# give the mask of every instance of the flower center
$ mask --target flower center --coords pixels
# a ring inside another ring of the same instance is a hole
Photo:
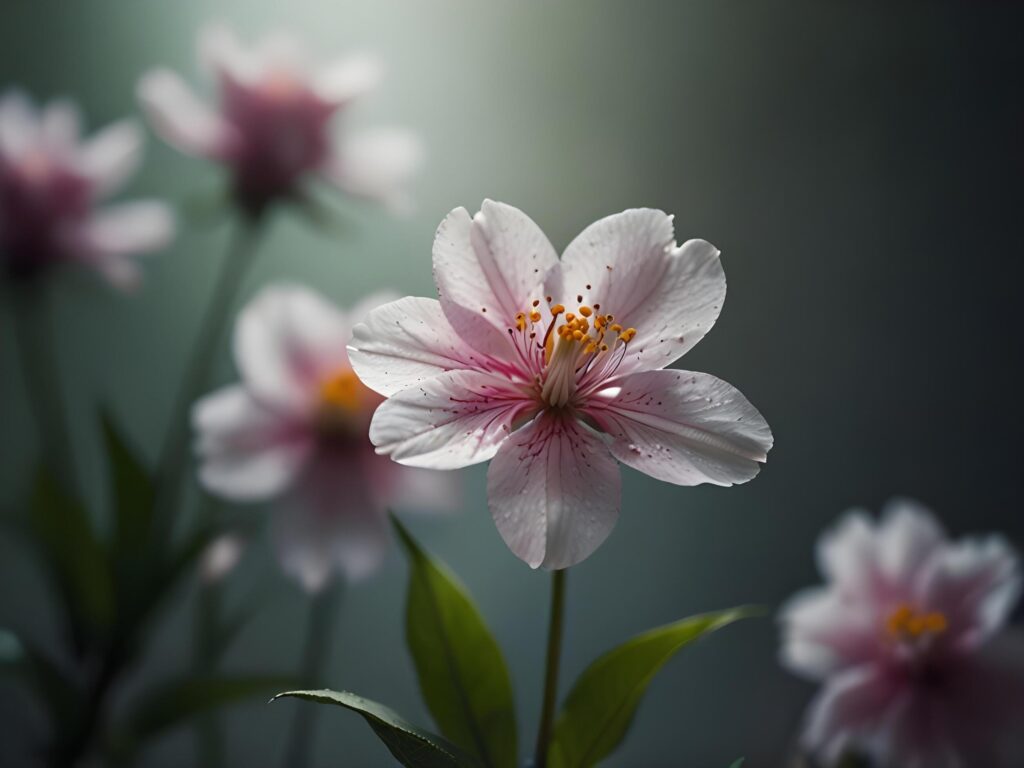
[[[268,72],[260,83],[260,90],[269,98],[274,100],[285,101],[290,99],[302,91],[302,86],[298,79],[288,71],[279,69]]]
[[[364,419],[368,418],[368,391],[358,378],[354,371],[349,369],[338,371],[322,381],[319,388],[319,396],[316,408],[316,427],[323,437],[335,437],[345,435],[358,431]]]
[[[545,317],[539,308],[542,301],[534,300],[530,310],[516,314],[515,327],[507,330],[523,360],[531,370],[538,371],[537,380],[541,398],[549,407],[560,408],[569,403],[577,392],[590,389],[608,378],[618,367],[625,355],[627,346],[637,333],[636,328],[623,328],[611,314],[601,314],[599,303],[592,306],[579,304],[576,312],[567,312],[563,304],[552,304],[551,296],[547,298],[549,316]],[[576,298],[582,303],[582,295]]]
[[[932,640],[948,630],[948,619],[941,611],[923,612],[908,604],[901,604],[888,617],[885,624],[886,631],[890,638],[902,643],[915,645]]]

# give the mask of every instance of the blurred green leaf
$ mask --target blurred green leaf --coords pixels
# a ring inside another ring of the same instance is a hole
[[[731,764],[730,768],[742,768],[745,763],[745,758],[740,758]]]
[[[102,415],[102,428],[106,450],[114,508],[115,526],[113,549],[115,556],[124,563],[133,563],[147,558],[152,530],[154,499],[154,488],[151,476],[129,447],[112,420],[106,413]]]
[[[743,608],[692,617],[638,635],[599,658],[583,672],[568,695],[556,724],[549,754],[551,768],[589,768],[613,752],[625,737],[640,702],[650,682],[663,665],[680,650],[706,634],[753,614],[751,610]]]
[[[159,686],[144,694],[131,708],[131,715],[123,730],[133,742],[139,742],[186,722],[193,716],[262,695],[294,683],[294,678],[283,676],[186,676]]]
[[[32,690],[49,712],[53,725],[58,729],[67,724],[76,713],[81,696],[81,692],[68,675],[62,670],[42,651],[21,640],[16,634],[8,630],[0,629],[0,675],[19,679]]]
[[[410,570],[406,610],[406,638],[417,672],[422,695],[438,727],[447,738],[481,759],[485,765],[500,768],[514,768],[517,764],[517,733],[511,680],[500,649],[466,590],[448,569],[425,553],[396,518],[394,524],[409,558]]]
[[[282,692],[273,698],[293,697],[316,702],[337,705],[360,714],[366,721],[395,758],[406,768],[480,768],[481,764],[476,758],[462,752],[459,748],[440,737],[410,724],[389,708],[351,693],[326,690]]]
[[[64,597],[73,626],[77,631],[84,621],[92,630],[105,630],[112,620],[114,612],[113,580],[105,550],[95,533],[84,507],[64,492],[48,470],[41,468],[37,474],[30,504],[30,514],[33,533],[39,543]]]

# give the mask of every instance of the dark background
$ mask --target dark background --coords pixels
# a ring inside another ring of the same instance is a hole
[[[275,277],[308,281],[344,304],[380,287],[431,296],[430,247],[436,223],[457,204],[476,210],[484,196],[516,204],[537,220],[560,250],[590,221],[628,207],[655,206],[675,214],[679,238],[704,237],[722,248],[730,293],[718,326],[682,363],[733,382],[764,412],[777,440],[762,476],[741,488],[677,488],[625,470],[622,520],[606,545],[570,574],[564,687],[594,656],[637,631],[695,612],[752,602],[774,606],[798,588],[816,581],[812,545],[820,531],[851,505],[877,509],[890,495],[912,495],[931,505],[955,534],[1002,529],[1021,546],[1024,529],[1020,500],[1022,224],[1024,164],[1024,12],[1012,3],[563,2],[486,5],[467,2],[145,2],[6,2],[0,10],[0,86],[18,84],[39,98],[68,94],[81,102],[90,130],[134,111],[135,80],[151,65],[171,65],[195,82],[194,35],[204,20],[225,20],[247,38],[284,24],[323,56],[353,48],[377,50],[390,64],[385,86],[350,115],[355,124],[403,123],[421,132],[430,156],[416,185],[417,213],[407,220],[346,202],[346,233],[332,239],[289,215],[276,220],[242,298]],[[152,458],[227,234],[222,226],[184,230],[172,249],[151,259],[142,292],[122,298],[87,278],[64,279],[57,292],[64,390],[76,415],[74,439],[98,509],[104,497],[94,412],[106,402]],[[781,763],[812,689],[779,669],[774,621],[761,620],[734,627],[680,655],[653,683],[625,746],[608,765],[722,767],[743,753],[754,768]],[[504,646],[516,683],[523,751],[532,743],[539,705],[549,581],[506,550],[486,510],[482,467],[467,473],[466,509],[450,519],[410,521],[422,541],[462,575]],[[378,577],[347,592],[327,685],[359,691],[428,724],[402,638],[404,567],[397,553]],[[232,578],[231,599],[265,589],[266,605],[229,654],[230,669],[290,669],[296,662],[309,601],[280,575],[261,540]],[[0,314],[0,505],[13,510],[24,493],[36,450],[5,305]],[[0,622],[47,638],[55,627],[40,574],[21,542],[2,536],[0,543]],[[254,701],[229,715],[232,765],[277,764],[296,704]],[[214,184],[216,171],[154,141],[128,195],[159,195],[181,203]],[[325,711],[316,749],[319,765],[388,765],[385,752],[358,717]],[[144,674],[164,674],[188,664],[190,610],[183,608],[166,623]],[[0,691],[0,761],[5,762],[39,719],[24,697],[4,687]],[[151,766],[192,760],[191,733],[171,735],[147,755]],[[216,381],[234,377],[225,349]]]

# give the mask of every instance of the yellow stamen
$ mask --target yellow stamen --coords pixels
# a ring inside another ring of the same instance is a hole
[[[324,380],[320,386],[320,402],[324,408],[336,411],[357,411],[361,405],[364,387],[353,370],[346,370],[338,373]]]
[[[920,612],[911,606],[903,603],[893,611],[886,621],[886,629],[889,635],[895,639],[905,641],[917,641],[923,638],[940,635],[948,630],[948,618],[942,613],[937,611],[929,612]]]
[[[579,314],[585,317],[591,317],[593,310],[588,306],[579,306],[578,310]]]

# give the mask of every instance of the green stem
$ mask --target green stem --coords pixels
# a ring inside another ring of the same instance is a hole
[[[172,534],[176,514],[186,487],[186,473],[190,465],[189,454],[191,425],[190,414],[193,404],[206,387],[212,362],[220,343],[239,288],[252,261],[252,252],[261,231],[261,218],[246,218],[238,227],[233,237],[200,326],[185,376],[181,384],[171,416],[157,469],[156,482],[157,501],[154,517],[154,533],[157,546],[166,546],[166,540]]]
[[[49,287],[45,281],[24,286],[23,291],[16,291],[15,329],[25,383],[42,453],[46,463],[52,470],[67,493],[73,494],[77,492],[70,432],[66,410],[61,391],[61,378],[56,358],[52,319],[48,298]]]
[[[303,684],[313,687],[324,687],[323,676],[329,661],[336,615],[339,607],[343,590],[343,580],[336,578],[312,598],[302,660],[299,674]],[[295,713],[286,753],[285,768],[305,768],[309,763],[319,708],[303,708]]]
[[[567,570],[563,569],[552,572],[552,598],[546,660],[546,671],[541,718],[539,725],[534,764],[535,768],[546,768],[549,748],[554,722],[564,621],[565,589]]]
[[[197,605],[194,665],[200,676],[212,675],[217,668],[216,649],[217,637],[220,631],[220,623],[222,588],[219,579],[200,585]],[[205,768],[218,768],[224,764],[225,753],[222,726],[219,715],[215,710],[201,716],[197,721],[198,755],[199,765]]]

